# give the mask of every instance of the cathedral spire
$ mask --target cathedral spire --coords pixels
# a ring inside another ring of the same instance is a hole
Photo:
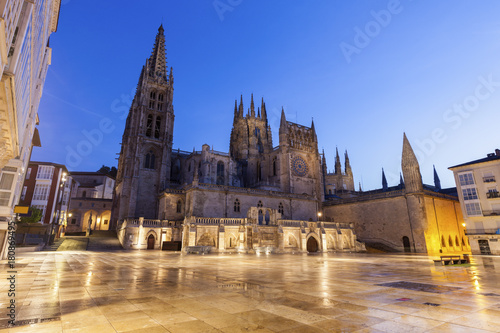
[[[341,171],[341,164],[339,155],[338,150],[338,148],[336,148],[336,152],[335,167],[335,174],[339,174],[343,173]]]
[[[404,132],[403,142],[402,161],[402,168],[406,191],[407,193],[418,192],[423,190],[422,178],[420,173],[419,164],[412,148]]]
[[[251,102],[250,109],[251,117],[255,117],[255,108],[254,104],[253,93],[251,95]]]
[[[400,185],[399,183],[400,188],[404,188],[405,186],[402,174],[400,172]]]
[[[259,106],[258,108],[257,117],[260,118],[261,117],[260,108]]]
[[[158,32],[156,36],[155,42],[152,53],[148,61],[149,66],[148,71],[149,69],[149,75],[155,77],[163,77],[166,81],[167,75],[166,58],[164,29],[162,25],[159,26]]]
[[[345,152],[345,173],[349,175],[350,174],[352,174],[352,170],[351,168],[349,159],[347,149]]]
[[[434,183],[436,190],[441,190],[441,185],[439,177],[436,170],[435,165],[433,165],[434,177]]]
[[[265,105],[263,97],[262,96],[261,109],[261,117],[263,120],[267,120],[267,114]]]
[[[236,120],[238,116],[237,100],[235,100],[234,112],[234,116],[233,123],[237,121]]]
[[[357,183],[359,184],[359,192],[363,192],[362,189],[361,182]]]
[[[382,167],[382,188],[385,192],[388,188],[388,185],[384,170]]]
[[[280,123],[280,129],[285,129],[286,127],[286,118],[283,106],[282,109]]]
[[[238,112],[238,116],[239,118],[243,118],[244,110],[243,101],[242,94],[240,97],[240,102]]]

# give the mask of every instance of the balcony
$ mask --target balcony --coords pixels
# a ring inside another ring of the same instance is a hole
[[[487,177],[483,177],[483,182],[486,183],[496,182],[495,177],[493,176],[485,176]]]
[[[483,216],[500,216],[500,210],[483,210]]]
[[[500,196],[499,192],[497,191],[490,191],[486,193],[487,198],[490,199],[495,198],[499,198]]]

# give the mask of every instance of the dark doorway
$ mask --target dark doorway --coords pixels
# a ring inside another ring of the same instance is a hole
[[[411,247],[409,238],[406,236],[405,236],[401,239],[403,240],[404,252],[411,252]]]
[[[154,249],[155,239],[155,238],[152,234],[148,236],[147,241],[147,249]]]
[[[478,240],[478,244],[480,249],[480,253],[483,254],[490,255],[491,253],[488,240]]]
[[[307,251],[310,252],[317,252],[318,250],[318,243],[314,237],[310,237],[307,242]]]

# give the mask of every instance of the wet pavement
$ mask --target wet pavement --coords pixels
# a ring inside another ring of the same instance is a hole
[[[473,256],[471,265],[449,266],[435,266],[431,257],[415,255],[364,254],[266,255],[233,254],[221,255],[187,255],[156,251],[118,251],[96,252],[76,251],[58,252],[25,253],[17,256],[16,281],[17,327],[7,328],[8,285],[5,261],[1,261],[0,278],[0,331],[15,332],[286,332],[500,332],[500,257]]]

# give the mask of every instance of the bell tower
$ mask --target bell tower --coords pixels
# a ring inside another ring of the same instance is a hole
[[[134,98],[127,117],[121,145],[113,206],[113,224],[128,217],[134,217],[157,218],[157,195],[169,185],[174,120],[173,99],[173,85],[174,81],[172,68],[168,70],[166,58],[164,28],[160,25],[156,37],[152,52],[142,69]]]

